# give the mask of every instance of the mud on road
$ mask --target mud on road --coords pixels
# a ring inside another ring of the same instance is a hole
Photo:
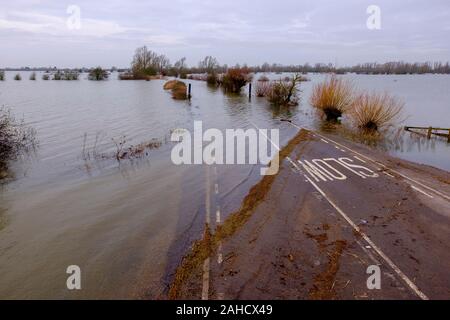
[[[280,172],[275,176],[267,176],[251,189],[238,211],[232,214],[222,223],[213,227],[207,223],[203,239],[195,242],[191,253],[184,258],[176,273],[169,292],[170,299],[410,299],[450,299],[450,184],[450,174],[444,171],[399,160],[349,142],[301,129],[280,153]],[[370,275],[366,272],[370,266],[378,266],[381,271],[381,289],[368,290],[367,281]]]

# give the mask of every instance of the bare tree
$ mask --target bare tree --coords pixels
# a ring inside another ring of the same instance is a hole
[[[170,68],[170,60],[164,55],[160,55],[150,50],[146,46],[136,49],[135,54],[133,58],[132,65],[132,70],[134,77],[142,77],[154,75],[158,73],[163,74]]]
[[[217,59],[211,56],[206,56],[203,60],[199,62],[199,69],[203,71],[203,72],[207,72],[209,74],[214,73],[217,68],[219,65]]]

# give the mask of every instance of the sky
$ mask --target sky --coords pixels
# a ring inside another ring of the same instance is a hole
[[[344,66],[363,62],[410,61],[450,61],[450,0],[406,0],[402,1],[382,0],[347,0],[335,1],[313,0],[224,0],[174,0],[166,1],[110,0],[106,1],[86,0],[0,0],[0,67],[42,66],[73,67],[111,66],[128,67],[136,48],[144,45],[156,52],[166,54],[173,63],[182,57],[186,57],[188,65],[196,65],[206,55],[214,55],[221,64],[233,65],[237,63],[255,65],[264,63],[297,64],[324,62]],[[380,11],[373,11],[373,4]]]

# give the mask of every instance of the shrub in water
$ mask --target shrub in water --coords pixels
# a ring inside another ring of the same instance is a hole
[[[33,81],[36,80],[36,73],[35,72],[31,73],[31,74],[29,79]]]
[[[310,100],[311,105],[323,113],[328,121],[337,121],[346,112],[347,112],[352,105],[354,96],[354,91],[352,83],[341,78],[337,78],[335,74],[321,83],[316,85],[313,90]]]
[[[15,75],[14,80],[19,81],[22,79],[20,74],[19,73]]]
[[[282,106],[291,106],[298,105],[298,94],[297,96],[298,91],[297,86],[302,81],[302,77],[297,73],[294,77],[283,80],[280,80],[274,83],[270,87],[270,89],[267,94],[267,98],[271,104]]]
[[[8,168],[8,162],[17,159],[21,152],[30,150],[30,148],[34,147],[36,143],[34,130],[25,126],[23,121],[18,121],[11,115],[10,110],[4,107],[0,107],[0,179],[6,177],[6,172]]]
[[[4,71],[0,71],[0,81],[4,81],[5,77],[4,76]]]
[[[259,80],[256,85],[255,89],[255,93],[257,97],[266,97],[269,93],[271,89],[272,85],[268,82]]]
[[[165,89],[163,90],[171,90],[172,92],[172,97],[177,100],[186,100],[187,98],[187,87],[185,83],[181,81],[177,80],[172,80],[165,83],[163,88]]]
[[[89,77],[88,75],[89,80],[100,81],[108,79],[109,75],[108,71],[105,70],[100,67],[96,67],[89,72]]]
[[[364,132],[375,132],[384,127],[392,125],[395,120],[398,120],[405,104],[396,98],[386,93],[375,93],[371,94],[363,93],[357,96],[354,101],[350,115],[355,125]]]
[[[242,87],[244,87],[251,79],[250,70],[247,68],[232,68],[227,71],[227,72],[223,77],[223,85],[226,91],[233,93],[240,93]]]

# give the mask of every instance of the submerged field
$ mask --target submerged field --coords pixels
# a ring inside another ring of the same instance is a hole
[[[206,128],[251,128],[253,122],[261,128],[280,128],[281,141],[284,145],[296,134],[295,128],[278,120],[288,119],[301,126],[321,130],[323,124],[308,103],[313,85],[323,79],[323,75],[308,75],[311,81],[301,83],[300,106],[276,108],[269,105],[265,99],[254,97],[249,101],[245,87],[240,96],[226,95],[220,89],[208,88],[205,82],[192,81],[192,101],[175,101],[163,88],[164,81],[119,81],[115,73],[105,82],[87,81],[84,73],[77,82],[42,81],[39,73],[36,81],[28,81],[29,75],[23,71],[21,81],[13,81],[14,73],[6,73],[6,81],[0,83],[0,104],[9,106],[17,116],[24,116],[26,122],[36,129],[39,146],[35,153],[14,164],[15,179],[1,188],[0,199],[0,298],[95,298],[158,297],[167,291],[170,279],[190,244],[202,234],[204,214],[205,180],[208,174],[205,166],[175,167],[170,160],[171,143],[169,139],[172,130],[178,128],[192,129],[193,120],[202,120]],[[405,100],[406,125],[449,127],[450,75],[371,76],[345,75],[360,89],[381,92],[385,90]],[[419,136],[402,133],[378,146],[395,156],[450,171],[450,146],[443,140],[427,140]],[[217,201],[225,213],[235,211],[249,190],[260,178],[257,166],[218,166],[217,182],[220,191]],[[84,291],[70,294],[65,288],[66,266],[77,263],[84,271]],[[117,141],[123,141],[127,146],[152,145],[140,156],[118,162],[109,154],[115,154]],[[269,78],[276,79],[285,75],[270,74]]]

